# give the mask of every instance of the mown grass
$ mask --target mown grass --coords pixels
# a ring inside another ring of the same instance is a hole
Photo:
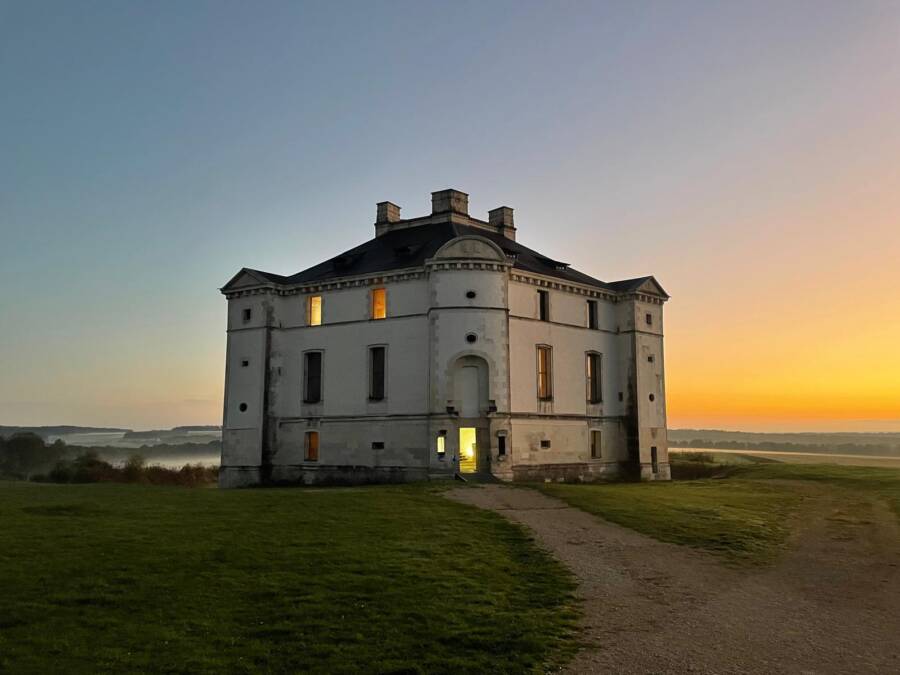
[[[783,463],[767,463],[735,468],[733,475],[741,479],[764,480],[787,480],[806,481],[835,486],[864,493],[882,499],[889,504],[900,519],[900,473],[897,469],[853,466],[796,464]]]
[[[572,578],[519,529],[492,513],[451,502],[420,486],[319,490],[287,489],[224,491],[125,485],[41,485],[0,482],[0,672],[218,672],[539,672],[571,651],[575,615]]]
[[[566,484],[542,484],[539,489],[576,507],[663,541],[705,549],[733,564],[758,564],[770,561],[790,534],[791,516],[811,493],[804,486],[803,481],[864,492],[868,495],[885,499],[900,517],[900,472],[890,469],[826,465],[807,465],[780,463],[758,463],[735,466],[722,466],[703,462],[710,472],[720,477],[662,483],[574,485]]]
[[[662,541],[706,549],[733,563],[757,563],[767,561],[785,540],[789,532],[786,518],[802,499],[800,494],[780,486],[771,486],[761,482],[727,479],[703,479],[699,480],[665,483],[577,485],[573,484],[544,484],[539,489],[550,495],[561,499],[578,508]]]

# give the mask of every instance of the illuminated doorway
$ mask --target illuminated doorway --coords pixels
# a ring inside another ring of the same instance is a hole
[[[477,440],[476,428],[472,427],[468,427],[459,429],[459,469],[461,473],[473,473],[477,471]]]

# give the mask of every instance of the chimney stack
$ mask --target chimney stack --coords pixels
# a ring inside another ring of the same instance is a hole
[[[510,207],[502,206],[488,211],[489,224],[505,237],[514,241],[516,229],[514,225],[513,209]]]
[[[381,236],[391,230],[392,225],[400,221],[400,207],[398,205],[385,201],[377,204],[377,210],[375,226],[377,237]]]
[[[448,189],[436,192],[432,192],[432,214],[448,212],[458,213],[464,215],[468,215],[468,194],[454,189]]]
[[[377,203],[377,209],[376,224],[385,223],[392,223],[400,221],[400,211],[401,207],[388,201]]]

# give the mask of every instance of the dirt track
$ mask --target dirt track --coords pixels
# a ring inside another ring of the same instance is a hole
[[[531,529],[538,542],[570,568],[579,580],[578,596],[583,600],[585,645],[566,672],[641,673],[827,673],[900,672],[900,528],[893,513],[881,502],[850,493],[817,491],[799,520],[789,548],[774,565],[752,570],[727,568],[707,553],[663,543],[607,522],[529,489],[491,485],[453,489],[450,498],[495,511]]]

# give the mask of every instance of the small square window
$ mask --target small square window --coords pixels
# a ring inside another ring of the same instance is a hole
[[[371,444],[372,449],[376,450],[383,449],[384,449],[385,445],[385,443],[381,441],[373,441]]]
[[[245,308],[242,313],[242,317],[244,322],[248,322],[251,320],[252,314],[252,310],[249,308]]]
[[[649,355],[647,358],[647,362],[650,363],[654,363],[654,357],[653,355]]]
[[[647,313],[646,316],[646,323],[648,326],[652,325],[652,318],[653,318],[651,313]]]
[[[547,449],[551,448],[551,441],[549,440],[541,440],[540,445],[541,449]]]
[[[249,365],[249,360],[245,359],[241,361],[241,366],[244,367],[248,367]]]

